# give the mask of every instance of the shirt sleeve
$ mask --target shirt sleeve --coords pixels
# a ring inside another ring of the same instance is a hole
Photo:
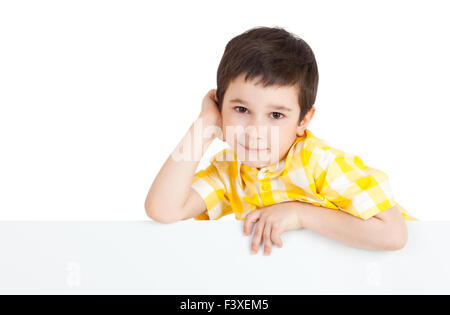
[[[364,164],[360,157],[337,150],[326,150],[320,158],[314,171],[314,176],[317,192],[334,204],[341,210],[363,219],[366,220],[375,215],[396,205],[390,188],[388,176],[383,172],[377,169],[372,168]]]
[[[232,209],[229,200],[225,183],[223,179],[220,175],[216,166],[212,162],[208,167],[197,172],[194,176],[191,187],[199,193],[206,205],[207,209],[202,213],[194,218],[196,220],[216,220],[224,216],[232,213]]]

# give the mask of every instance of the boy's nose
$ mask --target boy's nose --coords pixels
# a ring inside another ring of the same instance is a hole
[[[264,131],[258,130],[256,130],[260,128],[251,127],[253,128],[247,128],[247,131],[245,136],[246,144],[253,144],[259,142],[260,142],[264,139],[265,139]]]
[[[262,115],[255,115],[250,119],[249,124],[249,126],[266,126],[267,123],[265,117]]]
[[[245,143],[244,143],[248,148],[257,149],[267,149],[268,147],[268,143],[265,137],[258,135],[254,135],[248,136],[248,134],[245,138]]]
[[[246,128],[246,138],[251,139],[259,141],[267,138],[268,133],[270,128],[266,125],[261,123],[256,123],[258,124],[249,124]]]

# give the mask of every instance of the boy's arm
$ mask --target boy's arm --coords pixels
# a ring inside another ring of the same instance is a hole
[[[186,202],[183,209],[182,214],[181,220],[185,220],[190,219],[199,215],[204,212],[207,208],[207,207],[204,200],[196,190],[192,188],[190,188],[190,192]]]
[[[407,243],[407,228],[400,210],[396,205],[389,183],[389,178],[384,172],[366,165],[360,157],[334,148],[329,148],[323,152],[316,162],[312,172],[318,194],[325,198],[339,208],[339,210],[331,209],[324,207],[306,207],[302,210],[306,226],[320,233],[348,244],[359,247],[377,249],[400,249]]]
[[[206,149],[214,139],[198,137],[194,139],[197,136],[194,131],[194,127],[196,123],[201,123],[198,118],[191,126],[186,134],[168,158],[155,178],[146,198],[145,207],[147,215],[154,220],[166,223],[177,221],[185,217],[184,211],[184,207],[187,201],[193,199],[192,195],[197,193],[190,186],[200,159]],[[206,206],[198,202],[194,204],[191,200],[188,205],[189,207],[202,205],[197,209],[190,209],[190,212],[199,214],[205,210]],[[174,160],[174,156],[179,156],[175,159]],[[184,153],[186,156],[181,157]],[[197,199],[202,197],[198,196]]]
[[[299,202],[293,205],[299,209],[299,218],[301,222],[301,226],[315,232],[349,245],[367,249],[396,250],[403,248],[407,241],[408,236],[407,227],[402,215],[396,206],[386,210],[366,220],[357,217],[343,211],[331,209],[302,202]]]
[[[186,134],[168,158],[154,180],[145,200],[145,209],[148,216],[157,221],[168,223],[194,216],[200,214],[206,210],[206,206],[198,193],[191,188],[192,181],[197,167],[200,160],[206,150],[221,130],[216,128],[220,125],[220,115],[214,102],[215,96],[215,90],[210,90],[203,100],[202,111],[198,118],[191,126]]]

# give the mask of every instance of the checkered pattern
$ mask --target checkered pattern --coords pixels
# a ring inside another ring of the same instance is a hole
[[[207,210],[193,219],[200,220],[216,220],[226,215],[234,213],[237,220],[244,220],[246,215],[253,210],[280,202],[296,200],[332,209],[344,211],[365,220],[396,205],[401,212],[405,220],[417,220],[395,201],[389,185],[388,176],[382,171],[369,167],[357,156],[332,147],[326,142],[314,136],[311,131],[307,130],[302,137],[297,137],[284,160],[265,167],[260,170],[241,163],[232,149],[226,148],[213,156],[208,167],[197,172],[194,176],[191,187],[198,192],[205,202]]]

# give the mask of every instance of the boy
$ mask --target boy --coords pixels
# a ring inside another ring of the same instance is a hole
[[[366,166],[359,157],[329,146],[307,129],[315,111],[314,105],[318,84],[318,70],[313,52],[306,42],[281,28],[258,27],[247,31],[231,40],[227,45],[217,72],[217,90],[210,90],[203,100],[201,113],[158,173],[148,193],[145,203],[146,213],[151,219],[166,223],[193,218],[199,220],[216,220],[233,212],[237,220],[244,220],[244,234],[249,235],[254,224],[252,252],[256,253],[260,245],[264,242],[264,254],[270,255],[272,243],[282,246],[281,235],[285,231],[306,228],[349,245],[370,249],[395,250],[403,248],[407,241],[407,227],[404,220],[416,220],[394,201],[386,173]],[[195,173],[200,158],[216,136],[231,145],[213,156],[208,167]],[[179,159],[180,148],[185,156]]]

